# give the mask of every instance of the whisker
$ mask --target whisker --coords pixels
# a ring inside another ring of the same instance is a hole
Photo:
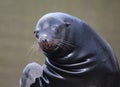
[[[37,53],[39,49],[39,47],[37,41],[34,41],[33,45],[32,46],[28,51],[26,54],[26,56],[27,56],[33,53]]]
[[[61,49],[64,51],[66,52],[64,53],[72,51],[75,47],[74,45],[73,45],[69,42],[64,40],[58,39],[52,39],[54,40],[43,42],[42,40],[39,44],[40,48],[44,51],[49,52],[55,51],[60,48]]]
[[[70,46],[75,47],[75,46],[71,44],[64,41],[60,43],[66,44]]]
[[[73,49],[74,47],[72,45],[61,42],[57,45],[65,51],[69,51]],[[70,47],[71,45],[72,47],[73,48]]]
[[[75,46],[70,43],[70,42],[63,40],[62,41],[59,39],[54,39],[57,40],[62,43],[75,47]]]

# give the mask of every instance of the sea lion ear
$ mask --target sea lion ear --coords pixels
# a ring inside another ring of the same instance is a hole
[[[69,27],[70,23],[69,22],[65,22],[65,26],[68,27]]]

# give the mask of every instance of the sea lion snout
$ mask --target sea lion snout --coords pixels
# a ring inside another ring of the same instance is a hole
[[[38,34],[37,37],[38,35],[37,40],[39,45],[42,50],[46,52],[53,52],[51,51],[56,50],[58,42],[59,41],[57,41],[52,38],[51,37],[50,35],[42,33],[43,34]]]
[[[46,34],[42,34],[43,35],[40,35],[38,40],[40,41],[38,42],[47,42],[48,40],[48,35]]]
[[[39,43],[48,41],[52,40],[51,39],[50,40],[51,36],[45,33],[40,33],[40,31],[36,30],[34,32],[36,38]]]

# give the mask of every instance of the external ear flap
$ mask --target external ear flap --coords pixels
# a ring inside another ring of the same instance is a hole
[[[69,27],[70,23],[69,22],[65,22],[65,26],[68,27]]]

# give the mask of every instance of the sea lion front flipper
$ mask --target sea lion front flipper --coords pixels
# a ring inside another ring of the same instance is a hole
[[[40,87],[40,85],[38,85],[39,84],[39,81],[38,80],[39,80],[39,78],[41,77],[42,74],[42,68],[41,65],[39,65],[38,63],[35,62],[27,64],[26,67],[24,68],[23,72],[20,78],[20,87]],[[37,85],[36,85],[37,84]]]

